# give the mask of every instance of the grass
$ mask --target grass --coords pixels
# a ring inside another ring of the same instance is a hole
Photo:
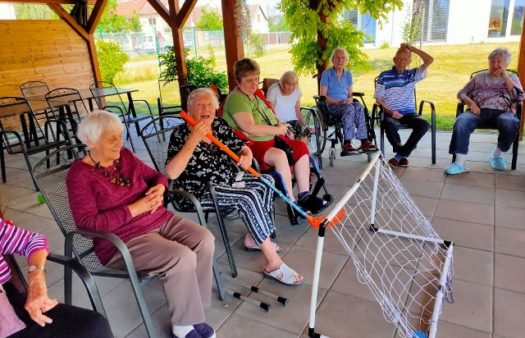
[[[509,49],[514,57],[509,68],[516,70],[519,42],[511,43],[454,45],[424,46],[424,50],[434,57],[434,63],[429,69],[428,77],[418,85],[417,90],[418,99],[427,99],[435,102],[438,119],[438,130],[451,130],[454,121],[456,105],[456,94],[468,80],[471,73],[477,70],[487,68],[487,56],[495,47],[504,47]],[[155,55],[150,58],[143,58],[137,63],[128,64],[125,72],[114,81],[120,86],[134,88],[140,90],[134,97],[145,99],[152,103],[156,102],[159,92],[157,81],[158,73],[158,66]],[[388,69],[392,66],[392,58],[397,48],[365,49],[371,66],[364,70],[354,71],[354,91],[364,92],[366,96],[366,102],[370,109],[373,103],[374,79],[382,71]],[[268,50],[265,55],[254,59],[259,63],[261,70],[261,77],[278,78],[287,70],[293,69],[291,58],[287,48]],[[315,105],[312,96],[317,94],[317,80],[309,76],[300,76],[299,82],[303,95],[302,104],[308,106]],[[177,84],[170,84],[162,89],[163,101],[172,103],[180,101]],[[217,69],[224,71],[226,67],[224,54],[222,50],[213,50]],[[414,55],[412,66],[416,66],[418,57]]]

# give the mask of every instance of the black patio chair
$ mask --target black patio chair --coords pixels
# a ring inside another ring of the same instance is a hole
[[[113,233],[86,230],[77,228],[70,209],[66,185],[66,177],[73,160],[82,158],[86,153],[87,149],[81,144],[61,148],[45,157],[35,165],[31,171],[32,176],[41,192],[52,214],[65,237],[65,256],[76,259],[82,265],[93,275],[129,279],[147,332],[149,337],[156,337],[153,323],[141,289],[141,282],[157,276],[136,270],[129,252],[123,241]],[[95,238],[107,240],[117,249],[122,256],[126,267],[126,271],[108,268],[100,262],[94,251],[93,242]],[[71,304],[72,290],[72,280],[71,269],[66,268],[64,272],[65,304]],[[49,167],[45,164],[51,159],[57,156],[62,158],[59,165]],[[222,285],[214,271],[216,282],[220,291],[222,290]],[[223,292],[219,292],[222,301],[224,296]],[[75,155],[70,157],[70,152]]]
[[[169,141],[172,132],[178,125],[186,123],[180,118],[173,116],[164,115],[155,119],[143,127],[141,134],[144,143],[156,170],[166,175],[165,167],[167,158]],[[214,211],[208,210],[204,211],[195,196],[187,192],[180,190],[170,190],[167,203],[171,203],[174,209],[180,212],[196,212],[201,225],[206,226],[210,212],[216,213],[219,227],[227,255],[232,277],[236,277],[238,274],[229,239],[224,222],[223,218],[231,212],[231,210],[221,210],[216,202]],[[190,201],[193,207],[189,208],[185,207],[186,203],[180,199],[185,199]],[[210,183],[209,188],[214,202],[214,188]]]
[[[127,134],[127,139],[129,139],[132,149],[135,153],[135,148],[129,126],[130,125],[134,124],[138,133],[140,130],[140,122],[154,119],[150,104],[145,100],[133,100],[134,105],[138,103],[142,104],[145,108],[148,114],[144,115],[133,116],[129,103],[127,106],[118,91],[118,89],[113,83],[105,81],[98,81],[90,86],[90,90],[99,108],[107,110],[117,114],[121,119],[125,127]],[[99,88],[106,88],[110,89],[116,93],[114,96],[118,97],[118,103],[106,105],[105,98],[97,95],[96,90]]]
[[[517,165],[517,161],[519,150],[519,132],[518,132],[513,142],[512,147],[512,156],[511,169],[516,170]],[[521,125],[522,112],[523,108],[523,102],[514,101],[509,103],[512,105],[515,105],[516,116],[518,120],[518,125]],[[462,113],[464,112],[465,108],[465,104],[460,100],[459,100],[456,111],[456,118]],[[488,70],[486,69],[473,72],[470,76],[470,80],[477,74]],[[481,129],[495,129],[494,125],[478,128]],[[507,70],[505,71],[510,72],[518,76],[517,72],[513,70]],[[452,162],[456,161],[455,160],[455,153],[452,157]]]
[[[0,102],[0,164],[2,172],[2,181],[6,183],[6,174],[4,153],[4,149],[10,154],[23,154],[25,160],[29,171],[37,157],[43,153],[48,155],[50,151],[71,143],[65,124],[61,121],[51,119],[44,122],[43,130],[33,113],[26,99],[21,97],[1,97]]]
[[[158,81],[159,95],[157,98],[158,116],[169,115],[175,115],[179,114],[182,109],[182,107],[180,104],[168,103],[165,102],[165,96],[163,99],[163,93],[166,89],[166,87],[170,82],[163,78],[159,78]]]
[[[20,85],[20,89],[22,94],[27,100],[32,109],[37,120],[42,123],[49,119],[49,118],[54,115],[50,112],[48,107],[42,107],[41,103],[37,106],[33,103],[38,102],[45,102],[45,96],[50,90],[48,84],[44,82],[40,81],[29,81]]]
[[[97,312],[106,318],[108,318],[104,308],[99,291],[93,278],[89,271],[75,259],[57,254],[51,253],[47,256],[47,260],[58,264],[64,266],[64,269],[70,269],[76,273],[85,287],[93,310]],[[27,293],[28,287],[26,280],[18,264],[12,255],[6,255],[4,258],[10,268],[12,276],[9,282],[13,284],[17,291],[24,294]]]
[[[431,156],[432,164],[436,164],[436,113],[435,106],[433,101],[426,100],[422,100],[418,103],[416,93],[416,89],[414,88],[415,107],[419,107],[417,113],[423,117],[425,105],[429,106],[430,112],[430,119],[431,141]],[[383,155],[385,154],[384,148],[385,142],[385,132],[383,124],[385,114],[381,105],[374,103],[372,111],[372,128],[374,128],[376,122],[380,128],[380,149]],[[408,129],[408,126],[404,125],[400,125],[400,129]],[[375,87],[377,84],[378,76],[374,81]]]
[[[80,140],[76,139],[76,134],[78,123],[82,120],[83,116],[86,116],[89,112],[79,91],[73,88],[57,88],[45,94],[45,98],[47,102],[54,119],[62,121],[66,124],[70,135],[70,139],[76,141],[76,143],[81,144]]]

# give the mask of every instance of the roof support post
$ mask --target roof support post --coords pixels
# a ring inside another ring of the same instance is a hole
[[[236,61],[244,57],[244,50],[243,45],[238,27],[236,23],[235,12],[236,4],[239,0],[222,0],[222,8],[224,32],[226,61],[229,86],[230,91],[234,89],[236,85],[236,81],[233,70],[233,66]]]

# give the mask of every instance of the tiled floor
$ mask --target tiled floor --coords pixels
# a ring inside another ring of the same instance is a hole
[[[425,216],[429,218],[437,232],[444,238],[455,242],[454,277],[455,304],[445,304],[441,315],[437,336],[441,338],[517,338],[524,337],[525,327],[525,198],[525,150],[520,154],[518,170],[495,173],[488,165],[487,160],[494,146],[496,135],[478,134],[473,136],[467,164],[472,171],[462,176],[450,177],[443,176],[443,168],[451,161],[447,152],[450,133],[438,133],[438,163],[431,166],[429,138],[423,141],[410,158],[411,166],[405,169],[396,169],[396,173]],[[298,287],[287,287],[263,278],[260,272],[263,260],[260,254],[243,252],[239,239],[244,231],[240,220],[227,221],[234,247],[234,253],[240,273],[239,279],[285,296],[291,300],[286,308],[271,300],[272,310],[267,313],[253,305],[228,297],[222,303],[214,296],[213,306],[206,311],[209,323],[213,325],[221,338],[305,337],[307,323],[317,234],[305,224],[293,227],[288,225],[282,202],[278,202],[278,236],[276,240],[284,250],[283,255],[286,262],[305,275],[305,283]],[[397,336],[395,327],[385,321],[379,307],[366,287],[358,282],[352,262],[334,236],[327,232],[320,283],[316,330],[333,338],[388,338]],[[46,206],[39,204],[23,159],[19,156],[7,156],[7,184],[0,185],[0,206],[5,216],[28,228],[45,233],[50,239],[50,246],[57,252],[63,251],[63,238]],[[128,282],[109,278],[97,278],[113,331],[117,337],[146,337],[145,331]],[[367,164],[364,155],[336,160],[334,168],[329,168],[326,160],[323,171],[329,191],[335,195],[344,193]],[[144,285],[146,298],[160,337],[169,337],[169,318],[161,285],[156,279]],[[50,263],[48,271],[49,294],[63,299],[63,282],[61,268]],[[76,283],[74,291],[74,303],[83,306],[90,305],[80,283]],[[217,259],[221,270],[227,270],[222,243],[217,242]],[[142,159],[149,160],[143,147],[137,152]],[[210,227],[219,238],[213,219]],[[254,294],[255,299],[266,299]]]

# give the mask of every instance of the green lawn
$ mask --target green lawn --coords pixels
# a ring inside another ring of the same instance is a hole
[[[434,64],[430,67],[428,78],[419,84],[417,94],[419,99],[426,99],[431,100],[435,103],[438,116],[438,129],[450,130],[454,119],[456,103],[456,93],[468,80],[470,73],[480,69],[487,68],[487,57],[491,50],[497,47],[506,47],[512,52],[513,59],[509,68],[517,69],[517,57],[519,42],[513,43],[456,45],[427,46],[423,49],[435,58]],[[116,79],[117,85],[139,89],[135,97],[145,99],[154,104],[159,93],[156,79],[158,75],[158,68],[154,56],[150,63],[128,68],[125,73]],[[369,58],[370,66],[367,71],[354,71],[354,90],[364,92],[366,96],[366,101],[369,107],[373,104],[374,78],[383,70],[390,68],[396,48],[387,48],[383,49],[364,49]],[[286,48],[268,51],[264,56],[255,58],[261,67],[261,77],[279,78],[282,73],[293,68],[290,55]],[[314,105],[312,96],[317,93],[317,81],[310,76],[300,76],[299,83],[303,94],[302,105]],[[163,89],[163,97],[165,102],[179,102],[178,87],[175,83]],[[214,51],[217,69],[225,71],[225,61],[223,51]]]

